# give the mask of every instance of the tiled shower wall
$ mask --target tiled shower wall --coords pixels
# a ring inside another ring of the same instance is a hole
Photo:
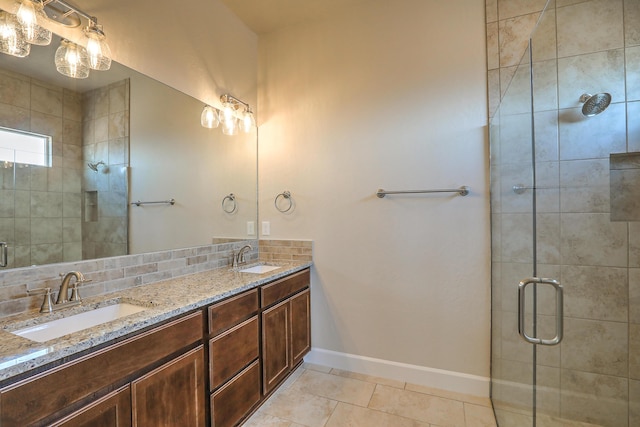
[[[52,167],[45,167],[21,165],[1,165],[2,195],[0,202],[0,241],[6,241],[9,246],[9,267],[16,267],[81,259],[81,235],[74,230],[80,230],[81,207],[82,127],[81,98],[77,93],[57,87],[11,72],[0,70],[0,126],[28,131],[52,136]]]
[[[558,418],[609,426],[640,426],[640,223],[620,217],[620,199],[625,200],[626,183],[613,179],[620,166],[610,167],[610,154],[640,152],[640,0],[557,0],[545,13],[533,41],[534,101],[537,185],[537,237],[538,275],[559,278],[565,289],[565,339],[561,345],[539,350],[537,359],[538,415],[550,425],[565,425]],[[492,375],[498,379],[492,391],[499,419],[507,426],[530,422],[532,397],[527,384],[531,384],[533,361],[531,349],[517,335],[515,289],[519,280],[532,274],[531,216],[530,191],[518,196],[511,186],[529,182],[526,161],[528,147],[515,145],[502,153],[498,175],[492,168],[493,345]],[[515,72],[545,1],[487,0],[487,30],[490,108],[495,114],[501,95],[522,91],[521,102],[501,106],[499,131],[503,142],[530,137],[528,77]],[[611,92],[613,104],[601,115],[587,118],[579,113],[581,93]],[[540,300],[541,333],[553,333],[553,311],[543,308],[551,300],[543,293]]]
[[[83,192],[82,245],[83,259],[90,259],[122,255],[127,254],[128,232],[128,184],[127,167],[129,163],[129,105],[130,81],[126,79],[108,86],[83,93],[83,142],[82,147],[84,160],[83,169]],[[101,161],[105,164],[99,166],[97,171],[91,170],[85,163],[97,163]]]

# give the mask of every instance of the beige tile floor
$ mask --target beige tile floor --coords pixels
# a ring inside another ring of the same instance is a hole
[[[270,399],[245,423],[242,427],[449,427],[497,427],[489,400],[386,379],[373,377],[311,364],[302,364]]]

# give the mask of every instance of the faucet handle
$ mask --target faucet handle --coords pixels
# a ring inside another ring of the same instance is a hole
[[[72,288],[72,291],[71,296],[69,300],[70,302],[73,301],[81,301],[81,297],[80,297],[78,289],[76,285],[75,284]]]
[[[51,292],[51,288],[49,287],[45,287],[47,288],[39,288],[30,290],[28,289],[27,288],[26,292],[28,296],[46,294],[50,294]]]
[[[50,286],[46,288],[40,288],[31,290],[27,290],[27,295],[39,295],[44,294],[44,299],[40,309],[40,313],[49,313],[53,311],[53,305],[51,289]]]
[[[71,284],[71,289],[72,291],[71,296],[69,300],[70,302],[75,301],[81,301],[81,296],[80,298],[79,292],[78,285],[90,282],[93,280],[91,279],[81,279],[83,280],[78,280]]]

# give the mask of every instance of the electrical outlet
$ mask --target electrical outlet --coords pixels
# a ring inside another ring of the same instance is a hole
[[[247,224],[247,235],[253,236],[254,234],[255,236],[255,225],[254,221],[248,221]]]
[[[270,222],[268,221],[262,221],[262,229],[261,234],[264,236],[269,236],[270,234]]]

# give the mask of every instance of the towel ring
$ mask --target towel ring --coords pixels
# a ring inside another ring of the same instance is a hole
[[[274,201],[275,208],[279,211],[283,213],[285,213],[291,210],[293,206],[293,201],[291,197],[291,193],[288,191],[283,191],[283,192],[277,195]],[[281,209],[278,204],[278,201],[281,197],[289,201],[289,206],[285,209]]]
[[[233,213],[237,210],[237,206],[236,197],[233,193],[230,193],[230,194],[224,197],[222,201],[222,207],[223,211],[229,214]],[[228,200],[231,202],[230,207],[231,205],[231,209],[229,209],[225,206],[229,205],[226,200]]]

